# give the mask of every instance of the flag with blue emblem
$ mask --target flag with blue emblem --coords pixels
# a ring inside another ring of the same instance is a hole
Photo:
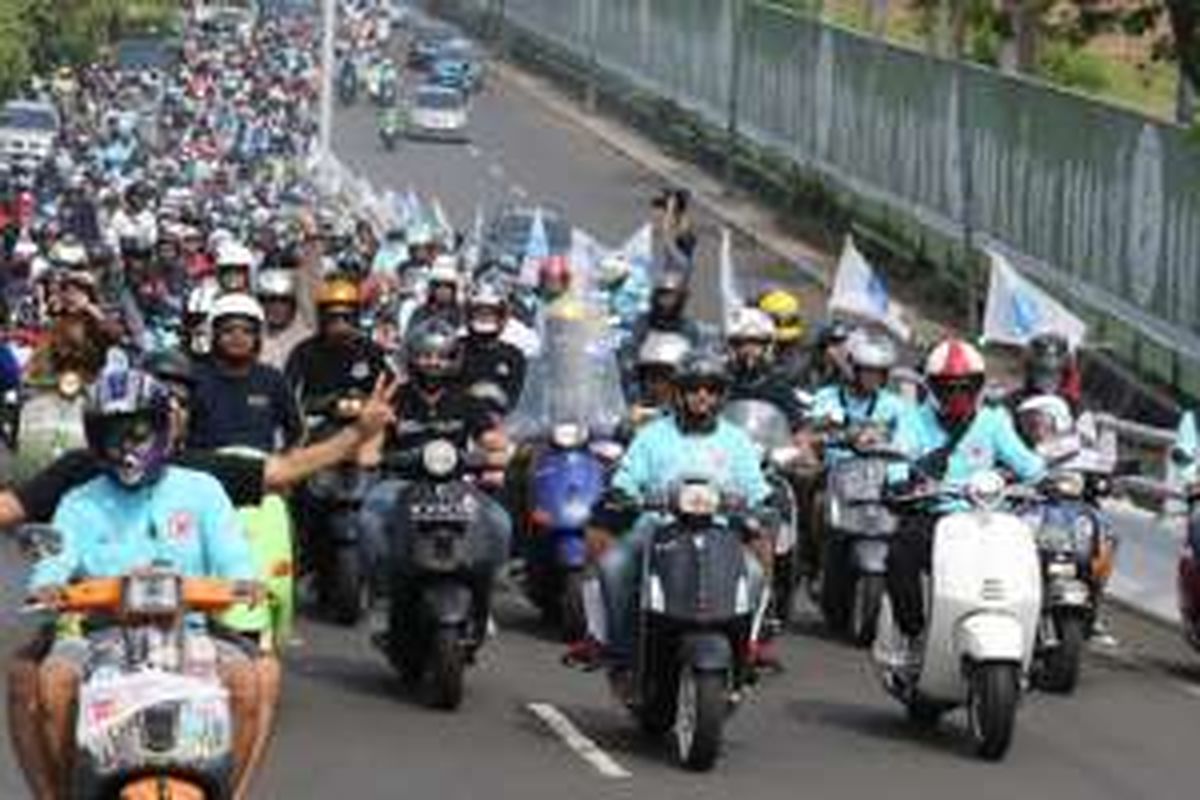
[[[521,281],[529,286],[537,286],[540,266],[550,257],[550,246],[542,211],[538,207],[534,212],[525,247],[521,271]]]
[[[1045,333],[1056,333],[1067,339],[1073,349],[1086,338],[1087,324],[1071,313],[1057,300],[1019,273],[1003,255],[989,250],[991,265],[989,289],[984,318],[983,337],[986,342],[1022,346],[1035,336]]]
[[[843,251],[837,267],[834,283],[827,305],[830,315],[839,314],[880,325],[902,340],[907,340],[912,332],[905,322],[900,306],[891,299],[885,283],[857,249],[851,237],[847,237]]]

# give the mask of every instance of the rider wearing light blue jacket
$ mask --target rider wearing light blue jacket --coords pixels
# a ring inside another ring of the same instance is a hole
[[[1033,482],[1045,474],[1045,460],[1029,448],[1019,436],[1006,409],[983,405],[981,400],[985,377],[985,363],[980,353],[969,343],[951,338],[932,349],[924,369],[930,397],[912,413],[902,416],[894,443],[913,459],[922,478],[959,485],[980,472],[1006,466],[1020,482]],[[917,638],[925,626],[920,574],[928,568],[932,550],[932,533],[940,515],[963,509],[961,500],[941,500],[931,511],[904,518],[900,534],[894,539],[890,553],[888,588],[899,629],[909,638],[912,658],[920,651]]]
[[[719,418],[719,410],[729,381],[723,362],[703,352],[687,357],[677,374],[675,414],[648,424],[636,436],[612,478],[613,491],[636,501],[666,491],[680,480],[690,477],[707,477],[723,490],[742,496],[751,510],[762,507],[770,492],[755,447],[743,431]],[[607,603],[608,652],[617,665],[627,664],[632,651],[635,589],[640,555],[662,520],[659,514],[645,512],[616,546],[609,549],[599,565]],[[759,563],[747,555],[753,597],[758,596],[763,574]]]
[[[644,270],[622,254],[614,254],[602,259],[599,271],[608,314],[616,318],[620,327],[630,329],[638,318],[649,308],[651,287]]]
[[[890,338],[882,334],[856,329],[847,340],[846,353],[850,374],[844,382],[824,386],[815,393],[809,415],[810,422],[817,427],[853,427],[868,424],[877,426],[893,437],[900,424],[901,418],[913,412],[912,404],[895,392],[887,388],[890,372],[896,361],[895,347]],[[849,457],[851,453],[845,447],[825,447],[824,458],[827,466]]]
[[[186,577],[217,576],[234,580],[254,580],[256,572],[247,540],[235,511],[220,484],[209,475],[180,467],[167,467],[157,482],[131,490],[108,475],[101,475],[69,492],[63,499],[53,519],[53,525],[62,535],[62,551],[36,564],[29,583],[32,590],[63,585],[76,576],[103,577],[123,575],[136,568],[166,561]]]

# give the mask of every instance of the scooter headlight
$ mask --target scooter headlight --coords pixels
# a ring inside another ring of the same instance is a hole
[[[553,426],[551,433],[551,441],[557,447],[564,449],[571,449],[579,447],[586,442],[588,435],[587,427],[581,424],[572,422],[570,423],[560,423]]]
[[[1082,474],[1074,472],[1066,472],[1055,475],[1052,480],[1052,490],[1058,497],[1076,499],[1083,495],[1085,484]]]
[[[424,468],[428,474],[434,477],[444,477],[450,475],[456,467],[458,462],[458,452],[456,447],[451,443],[445,440],[435,440],[425,445],[422,454],[422,461]]]
[[[681,514],[700,517],[714,515],[718,510],[720,503],[720,497],[718,492],[713,486],[703,483],[687,483],[680,488],[677,499],[677,508]]]
[[[65,371],[59,377],[57,383],[57,390],[62,397],[68,399],[72,399],[79,395],[83,388],[83,383],[82,379],[78,373],[71,371]]]
[[[181,602],[179,581],[175,575],[150,573],[146,574],[131,575],[126,582],[123,595],[123,603],[125,612],[140,615],[170,615],[178,612]]]

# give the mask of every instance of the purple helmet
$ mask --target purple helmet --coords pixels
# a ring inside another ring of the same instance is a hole
[[[84,425],[89,447],[98,456],[108,473],[126,487],[135,488],[153,483],[160,477],[167,463],[170,451],[170,435],[169,394],[166,387],[148,373],[111,360],[90,389],[84,412]]]

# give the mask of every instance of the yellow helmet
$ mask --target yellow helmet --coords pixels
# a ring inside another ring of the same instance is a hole
[[[334,276],[323,281],[316,293],[315,303],[318,308],[329,306],[352,306],[356,307],[360,305],[360,292],[357,283],[351,279]]]
[[[781,289],[774,289],[763,294],[760,298],[758,304],[759,309],[771,316],[775,323],[777,341],[787,343],[795,342],[806,336],[807,324],[802,314],[801,303],[794,293]]]

